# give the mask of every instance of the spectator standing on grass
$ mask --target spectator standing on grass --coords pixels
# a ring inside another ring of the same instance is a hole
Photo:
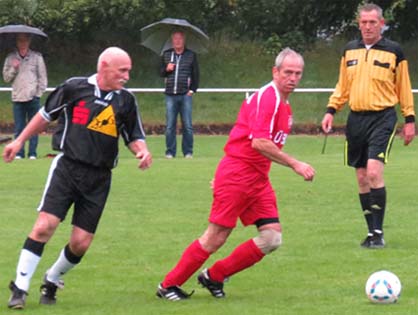
[[[399,102],[405,121],[402,133],[405,145],[409,144],[415,136],[415,117],[412,93],[407,61],[398,43],[388,40],[382,36],[384,21],[381,8],[374,4],[367,4],[360,7],[358,13],[358,23],[362,38],[349,42],[344,49],[340,65],[339,81],[334,92],[330,98],[326,113],[322,122],[322,129],[327,134],[332,128],[334,114],[342,109],[347,101],[350,107],[346,130],[346,160],[349,165],[355,168],[359,191],[360,204],[368,227],[368,233],[361,246],[367,248],[383,248],[385,244],[383,230],[383,226],[386,204],[386,190],[383,177],[384,165],[387,161],[389,153],[396,130],[397,115],[394,107]]]
[[[166,150],[165,154],[166,158],[170,159],[176,156],[177,150],[176,132],[177,130],[177,118],[179,113],[182,121],[182,152],[185,158],[193,158],[193,137],[192,114],[192,102],[193,94],[197,91],[199,84],[199,68],[196,54],[192,51],[186,48],[186,41],[185,34],[181,31],[174,31],[171,36],[172,48],[163,52],[161,63],[160,72],[161,76],[165,78],[166,121]]]
[[[12,82],[12,95],[15,137],[18,137],[27,124],[38,111],[40,107],[40,98],[46,89],[47,85],[47,74],[44,60],[41,54],[30,49],[31,39],[30,34],[20,33],[16,35],[16,50],[7,56],[3,68],[3,78],[6,83]],[[37,155],[38,135],[34,135],[29,140],[29,150],[28,155],[29,159],[36,159]],[[14,158],[19,159],[25,158],[25,149],[23,144],[21,149]]]
[[[118,141],[120,136],[139,161],[138,167],[143,170],[151,166],[152,158],[145,142],[145,136],[134,95],[123,88],[124,84],[128,81],[131,68],[131,60],[128,54],[120,48],[110,47],[99,56],[97,67],[97,74],[87,78],[71,78],[55,89],[49,96],[44,107],[38,112],[18,137],[4,148],[3,157],[6,163],[12,161],[26,139],[44,130],[50,121],[58,120],[57,129],[53,136],[53,148],[61,152],[52,162],[46,186],[38,209],[39,213],[32,230],[24,243],[17,266],[15,280],[10,283],[9,287],[12,293],[7,306],[15,310],[24,308],[31,279],[41,258],[45,246],[54,233],[60,222],[64,220],[70,207],[74,204],[72,220],[73,229],[68,243],[61,252],[55,263],[46,271],[41,288],[40,304],[56,304],[56,290],[63,287],[62,276],[79,263],[91,244],[109,193],[111,181],[111,169],[116,166],[118,155]]]
[[[218,166],[213,185],[213,201],[207,229],[200,238],[194,241],[186,248],[177,264],[165,277],[158,287],[156,296],[173,301],[187,299],[190,295],[180,288],[203,264],[206,260],[224,244],[235,226],[239,217],[244,225],[256,225],[259,235],[239,245],[228,257],[217,261],[209,268],[202,271],[198,276],[198,282],[216,298],[222,298],[226,295],[223,289],[225,279],[255,264],[281,245],[281,230],[275,194],[268,176],[272,162],[289,167],[308,182],[313,180],[315,171],[310,165],[300,161],[283,152],[282,148],[290,132],[292,121],[291,107],[288,102],[288,97],[298,84],[302,76],[304,65],[303,56],[286,47],[277,57],[272,70],[273,80],[244,101],[224,149],[225,155]]]

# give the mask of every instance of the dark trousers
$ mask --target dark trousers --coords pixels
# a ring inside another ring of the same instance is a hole
[[[30,101],[24,102],[13,102],[13,111],[15,127],[15,138],[17,138],[26,126],[27,124],[32,118],[39,110],[40,106],[40,100],[37,96]],[[36,153],[38,142],[38,137],[37,135],[30,138],[29,143],[29,152],[28,156],[37,156],[37,151]],[[18,156],[25,157],[25,144],[22,148],[17,154]]]
[[[176,155],[177,148],[176,143],[177,115],[180,114],[182,125],[182,151],[184,155],[193,154],[193,137],[192,114],[192,96],[184,95],[166,95],[166,133],[165,131],[166,139],[166,154]]]

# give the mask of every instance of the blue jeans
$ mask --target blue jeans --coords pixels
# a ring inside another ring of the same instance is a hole
[[[181,122],[182,120],[182,149],[183,155],[193,154],[193,138],[192,115],[192,96],[184,95],[166,95],[166,133],[165,131],[166,139],[166,154],[176,155],[176,141],[177,121],[177,117],[180,112]]]
[[[40,100],[38,97],[34,97],[31,101],[23,102],[13,102],[13,111],[15,127],[15,138],[17,138],[24,129],[26,125],[39,110],[40,106]],[[28,156],[37,156],[37,151],[36,153],[38,142],[38,135],[29,138],[29,152]],[[25,157],[25,144],[22,148],[17,154],[18,156]]]

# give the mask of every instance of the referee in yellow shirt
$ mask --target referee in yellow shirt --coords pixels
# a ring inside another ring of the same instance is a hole
[[[359,189],[360,202],[368,228],[368,235],[360,245],[366,248],[383,248],[385,244],[383,237],[383,224],[386,202],[386,191],[383,176],[384,164],[386,163],[396,129],[397,116],[394,107],[399,102],[405,121],[403,132],[404,144],[408,145],[413,139],[415,135],[415,117],[412,92],[408,70],[408,64],[398,43],[389,40],[381,36],[384,20],[381,8],[374,4],[365,4],[358,9],[358,21],[362,39],[349,42],[346,46],[341,59],[339,79],[334,92],[330,98],[326,113],[322,121],[322,128],[325,133],[329,132],[332,127],[334,114],[341,109],[347,101],[351,110],[348,117],[346,129],[346,160],[349,165],[355,168]]]

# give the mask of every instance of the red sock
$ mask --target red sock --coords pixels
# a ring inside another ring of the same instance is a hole
[[[224,282],[224,279],[253,265],[261,260],[265,255],[256,245],[252,239],[250,239],[237,247],[229,256],[222,260],[218,261],[209,269],[209,273],[211,280],[218,282]]]
[[[210,253],[203,248],[198,240],[194,240],[184,252],[180,260],[177,264],[166,276],[163,282],[162,281],[162,286],[165,288],[172,286],[180,286],[190,278],[203,264],[209,257]]]

